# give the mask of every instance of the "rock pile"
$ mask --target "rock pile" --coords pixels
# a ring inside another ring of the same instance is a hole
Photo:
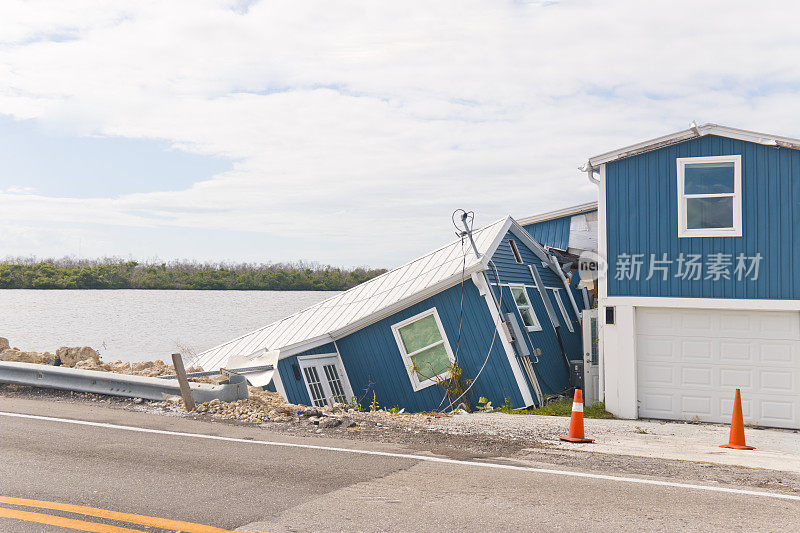
[[[292,404],[285,401],[278,393],[265,391],[257,387],[249,387],[249,398],[233,402],[224,402],[217,399],[196,405],[195,413],[209,415],[215,418],[234,420],[252,423],[283,422],[306,423],[311,426],[317,426],[321,428],[353,428],[359,425],[355,418],[357,414],[345,405],[341,404],[331,407],[318,408]],[[184,410],[183,400],[178,399],[171,401],[160,402],[154,405],[171,410]]]
[[[118,361],[106,363],[102,362],[99,353],[90,347],[59,347],[54,355],[49,352],[22,351],[15,347],[11,348],[7,339],[0,337],[0,360],[71,367],[79,369],[111,372],[147,376],[151,377],[174,374],[174,367],[160,360],[137,362],[133,363]],[[202,367],[190,367],[186,369],[187,373],[203,371]],[[193,378],[192,381],[215,382],[213,378]]]
[[[249,387],[249,398],[232,402],[224,402],[217,399],[197,405],[195,411],[199,413],[208,414],[218,418],[239,420],[254,423],[271,422],[287,422],[297,419],[302,407],[287,403],[279,394],[262,390],[256,387]]]

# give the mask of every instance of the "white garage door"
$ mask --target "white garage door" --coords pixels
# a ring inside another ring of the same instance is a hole
[[[776,427],[800,428],[800,312],[738,311],[638,308],[636,314],[637,342],[637,391],[640,417],[719,422],[730,423],[735,389],[741,388],[745,423]]]

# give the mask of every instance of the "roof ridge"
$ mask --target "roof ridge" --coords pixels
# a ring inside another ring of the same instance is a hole
[[[280,331],[281,324],[293,321],[303,314],[326,313],[330,314],[331,309],[344,308],[369,301],[405,286],[405,289],[396,303],[404,301],[420,291],[423,287],[407,294],[409,288],[422,277],[441,270],[456,261],[464,260],[471,255],[476,258],[465,267],[470,268],[482,261],[470,246],[465,246],[460,254],[450,253],[429,265],[431,257],[460,243],[465,244],[463,237],[452,241],[427,253],[371,279],[314,304],[232,340],[203,351],[196,357],[195,362],[199,362],[202,357],[218,359],[224,355],[216,356],[220,350],[248,337],[252,337],[269,330],[262,342],[266,342],[274,331]],[[406,279],[401,275],[397,280],[378,292],[369,292],[370,288],[384,282],[392,275],[403,270],[407,270],[425,260],[429,260],[413,277]],[[510,216],[506,216],[473,231],[473,234],[482,234],[493,229],[499,234]],[[336,329],[355,323],[364,318],[355,312],[355,316],[348,317],[343,324],[339,324]],[[383,298],[366,316],[378,312],[385,307]],[[315,338],[331,332],[320,328],[322,332],[315,332]],[[490,247],[496,239],[492,237],[486,245]],[[278,333],[279,338],[287,332]],[[346,299],[351,295],[353,299]]]
[[[583,171],[594,171],[601,165],[613,161],[629,157],[707,135],[715,135],[754,143],[800,150],[800,139],[770,134],[726,126],[714,123],[706,123],[697,127],[693,122],[689,128],[629,145],[590,157],[584,165],[579,168]]]

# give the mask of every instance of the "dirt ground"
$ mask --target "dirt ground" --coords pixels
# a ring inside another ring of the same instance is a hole
[[[284,416],[282,421],[244,421],[237,418],[221,418],[207,413],[185,412],[179,402],[151,402],[143,400],[0,384],[0,403],[4,397],[18,397],[70,403],[99,402],[110,408],[151,413],[155,416],[186,417],[214,424],[243,424],[298,437],[322,436],[360,441],[396,443],[416,452],[426,452],[458,459],[486,459],[523,462],[548,468],[574,469],[615,475],[658,476],[679,479],[693,479],[701,483],[714,483],[756,487],[794,494],[800,493],[800,475],[784,471],[699,462],[594,452],[590,446],[572,449],[560,447],[553,442],[554,429],[562,423],[565,429],[569,420],[563,419],[543,424],[527,423],[528,431],[512,431],[480,430],[488,424],[479,422],[480,418],[492,420],[492,414],[481,415],[470,422],[473,415],[450,417],[361,412],[317,413]],[[503,415],[520,418],[526,415]]]

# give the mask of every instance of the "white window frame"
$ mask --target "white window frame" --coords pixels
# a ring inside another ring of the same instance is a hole
[[[456,361],[440,318],[437,309],[434,307],[391,326],[392,331],[404,363],[405,368],[415,392],[436,384],[436,379],[448,379],[452,376],[449,371],[427,379],[420,381],[418,376],[412,371],[413,365],[412,356],[420,352],[442,343],[443,343],[449,359],[452,364]],[[426,317],[431,315],[434,316],[442,340],[422,348],[409,354],[406,350],[399,332],[401,328]]]
[[[524,263],[520,252],[515,240],[509,238],[508,243],[515,261],[518,264],[522,264]]]
[[[554,292],[554,298],[556,301],[561,313],[564,320],[565,324],[570,332],[574,332],[574,327],[565,306],[560,294],[561,290],[560,288],[547,288]]]
[[[348,377],[341,359],[338,353],[326,353],[301,356],[297,357],[298,364],[301,370],[302,379],[307,391],[311,405],[314,405],[313,395],[304,370],[308,367],[317,367],[320,369],[327,364],[334,363],[337,369],[346,397],[346,401],[351,401],[354,396]],[[333,395],[330,386],[323,371],[317,370],[322,388],[329,405],[332,405]]]
[[[531,301],[527,292],[525,285],[521,284],[509,284],[509,290],[511,293],[512,299],[516,306],[521,319],[522,317],[522,308],[527,307],[534,322],[534,326],[526,326],[524,323],[524,318],[522,323],[527,331],[541,331],[542,327],[538,318],[532,306]],[[520,306],[513,294],[513,289],[519,289],[523,291],[527,304],[523,306]]]
[[[725,156],[696,157],[676,158],[677,168],[678,220],[678,238],[701,237],[742,237],[742,212],[741,155],[727,155]],[[734,192],[721,194],[685,194],[685,168],[687,164],[710,163],[724,163],[723,162],[734,163]],[[717,198],[720,197],[733,197],[733,226],[729,228],[713,228],[689,229],[687,219],[687,198]]]

